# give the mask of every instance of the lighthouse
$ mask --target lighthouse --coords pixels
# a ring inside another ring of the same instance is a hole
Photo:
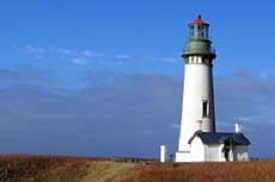
[[[189,35],[187,43],[182,55],[184,62],[185,69],[183,94],[182,101],[182,110],[178,149],[175,155],[175,162],[198,162],[213,161],[217,162],[234,161],[245,161],[249,160],[249,154],[248,150],[251,143],[244,135],[242,132],[242,124],[237,123],[235,127],[235,132],[216,132],[215,109],[213,75],[214,59],[216,58],[216,54],[211,45],[212,43],[209,37],[209,24],[204,21],[199,14],[196,19],[189,24]]]
[[[181,125],[180,130],[178,151],[176,154],[176,161],[183,162],[190,160],[190,145],[188,143],[193,134],[198,130],[205,132],[215,132],[215,116],[213,78],[213,60],[217,57],[211,45],[211,41],[209,38],[209,24],[204,21],[199,14],[196,19],[189,24],[189,35],[187,43],[182,55],[185,65],[184,83],[182,107]]]

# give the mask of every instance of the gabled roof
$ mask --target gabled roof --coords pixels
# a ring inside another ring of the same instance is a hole
[[[242,145],[249,145],[251,144],[249,140],[242,134],[244,133],[224,133],[218,132],[220,133],[208,132],[204,132],[198,131],[190,138],[189,143],[189,145],[196,136],[200,138],[204,144],[222,144],[227,142],[231,142],[235,144]]]

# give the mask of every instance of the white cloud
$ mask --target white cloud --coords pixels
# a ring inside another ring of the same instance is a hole
[[[63,56],[74,56],[76,54],[75,51],[69,49],[61,48],[59,50],[58,48],[58,53],[62,55]]]
[[[31,45],[26,45],[23,50],[28,53],[31,54],[41,54],[46,52],[46,49],[44,48],[39,47],[35,47]]]
[[[96,53],[89,50],[75,50],[64,48],[60,48],[59,50],[58,48],[58,52],[64,59],[64,57],[70,59],[68,60],[72,60],[72,62],[77,64],[82,65],[86,64],[88,61],[93,59],[97,57],[102,57],[106,55],[102,53]]]
[[[56,57],[60,59],[64,60],[64,59],[72,61],[73,63],[80,64],[84,64],[87,62],[87,58],[93,53],[86,51],[78,51],[70,49],[64,48],[60,48],[48,49],[39,47],[35,47],[30,45],[28,45],[24,47],[24,52],[29,54],[33,55],[35,59],[43,59],[47,57],[47,56],[51,56]]]
[[[170,63],[177,63],[178,61],[178,59],[176,58],[170,57],[166,57],[161,59],[163,62]]]
[[[78,54],[84,57],[90,57],[88,58],[97,57],[102,57],[106,55],[103,53],[97,53],[87,50],[83,50],[85,51],[82,51]]]
[[[119,54],[114,57],[117,59],[128,59],[132,57],[129,55],[123,54]]]
[[[88,50],[85,50],[81,52],[82,55],[86,57],[92,57],[96,56],[94,53]]]
[[[84,57],[80,57],[76,58],[73,58],[73,63],[81,65],[83,65],[87,63],[87,59]]]
[[[34,56],[35,59],[39,59],[39,60],[48,58],[46,57],[48,56],[55,57],[58,59],[64,60],[68,60],[68,61],[79,65],[83,65],[89,62],[100,59],[106,57],[106,54],[101,52],[97,52],[87,49],[80,50],[60,47],[61,48],[56,48],[48,49],[50,48],[35,47],[30,44],[24,47],[24,52]],[[169,64],[176,63],[178,62],[178,59],[173,57],[166,57],[144,56],[134,56],[136,57],[134,58],[139,60],[139,63],[147,64],[153,62],[161,62]],[[111,62],[114,63],[114,61],[116,65],[120,65],[124,64],[124,61],[129,60],[130,60],[134,57],[128,54],[115,54],[110,56],[114,59],[116,59]]]

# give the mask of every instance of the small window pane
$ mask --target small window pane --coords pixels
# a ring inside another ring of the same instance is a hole
[[[208,117],[208,105],[209,105],[207,101],[203,101],[202,106],[202,117]]]

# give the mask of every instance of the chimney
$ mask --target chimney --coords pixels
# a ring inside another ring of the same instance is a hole
[[[197,123],[197,131],[202,131],[202,120],[198,120]]]
[[[235,122],[235,133],[242,133],[242,123],[241,122],[237,122],[236,124]]]

